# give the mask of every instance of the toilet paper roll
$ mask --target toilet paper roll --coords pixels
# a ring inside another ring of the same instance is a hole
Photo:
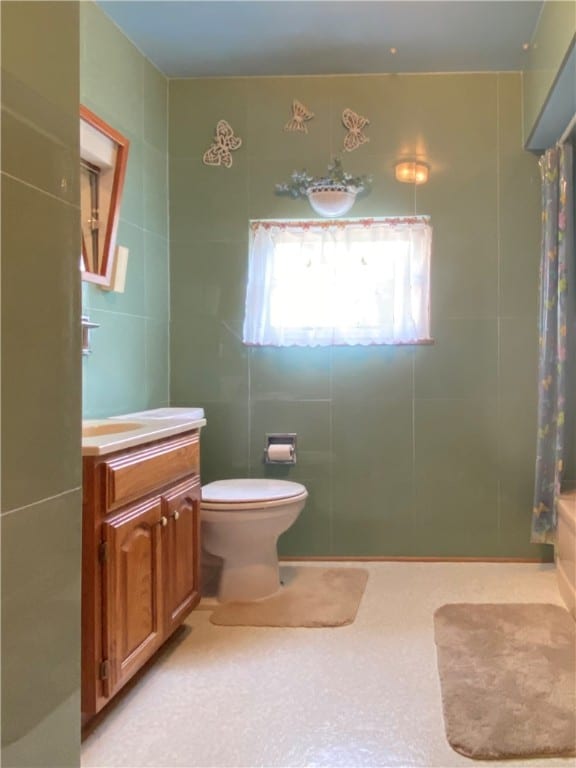
[[[269,444],[267,451],[267,457],[269,461],[283,462],[288,461],[293,462],[293,446],[290,444],[279,444]]]

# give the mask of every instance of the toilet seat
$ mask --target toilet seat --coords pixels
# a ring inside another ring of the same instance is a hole
[[[216,481],[203,486],[201,508],[208,510],[242,511],[248,509],[266,509],[271,507],[284,505],[286,500],[295,501],[307,498],[308,493],[305,487],[299,483],[281,480],[254,478],[234,479]]]

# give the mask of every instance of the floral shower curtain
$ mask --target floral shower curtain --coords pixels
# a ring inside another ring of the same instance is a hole
[[[574,217],[573,148],[569,142],[546,151],[540,160],[542,187],[542,242],[540,271],[539,356],[539,379],[538,428],[535,489],[531,541],[535,543],[554,543],[556,528],[556,502],[562,480],[566,394],[567,305],[568,293],[568,259],[574,259]]]

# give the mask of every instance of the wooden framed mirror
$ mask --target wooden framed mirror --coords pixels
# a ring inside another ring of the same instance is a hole
[[[116,237],[129,148],[129,140],[88,109],[81,105],[80,110],[81,211],[82,231],[81,275],[83,280],[95,283],[105,289],[111,288],[114,272],[116,249]]]

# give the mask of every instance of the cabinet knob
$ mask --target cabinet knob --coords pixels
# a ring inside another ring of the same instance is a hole
[[[162,527],[166,527],[168,523],[168,519],[166,516],[162,516],[160,520],[160,524]]]
[[[180,515],[179,511],[176,510],[173,516],[176,521],[179,519]]]

